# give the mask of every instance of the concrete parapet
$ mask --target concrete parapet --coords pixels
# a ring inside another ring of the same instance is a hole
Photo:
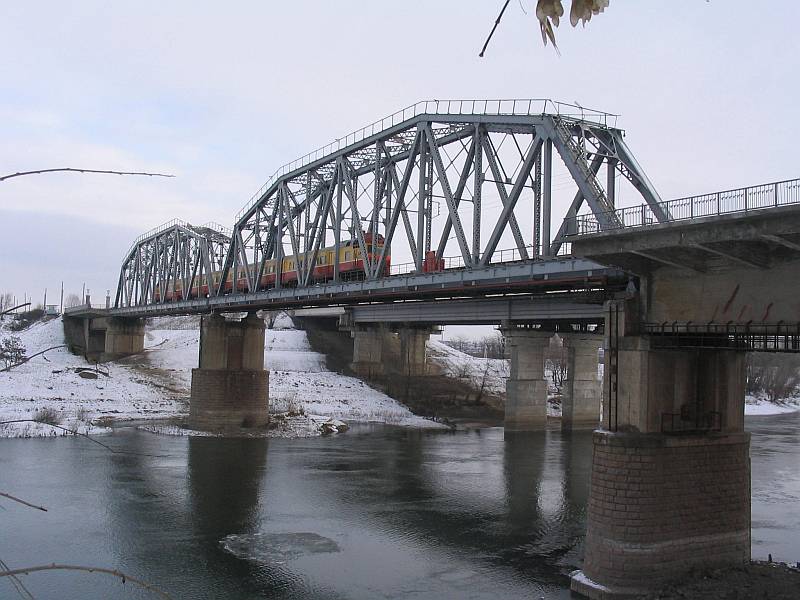
[[[594,447],[587,517],[584,568],[572,575],[572,590],[594,599],[622,598],[653,591],[695,567],[712,568],[746,564],[750,558],[750,480],[749,435],[745,432],[675,436],[597,431],[594,435]]]
[[[545,429],[547,420],[547,400],[548,384],[544,374],[544,364],[545,352],[554,333],[539,330],[511,328],[503,330],[510,353],[510,375],[506,385],[505,430],[510,431],[533,431]]]
[[[211,430],[244,427],[260,427],[268,424],[268,386],[269,374],[264,368],[264,341],[265,323],[252,312],[240,321],[229,321],[219,315],[204,316],[201,321],[199,368],[192,370],[190,411],[188,424],[190,428]]]
[[[603,343],[602,335],[585,333],[583,334],[568,334],[563,336],[567,353],[567,371],[568,377],[563,386],[561,427],[563,431],[598,428],[600,422],[602,382],[598,374],[598,352]]]

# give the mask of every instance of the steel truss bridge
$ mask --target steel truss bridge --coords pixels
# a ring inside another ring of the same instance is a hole
[[[213,310],[321,305],[511,294],[586,292],[624,286],[627,278],[622,272],[569,256],[568,236],[587,225],[577,214],[585,206],[593,228],[601,230],[625,226],[624,217],[615,208],[620,186],[628,188],[655,222],[670,221],[671,215],[626,144],[615,115],[549,100],[421,101],[280,168],[238,214],[231,230],[212,223],[199,227],[177,220],[137,237],[122,265],[112,313],[122,316],[195,313]],[[354,282],[345,278],[335,251],[332,279],[322,282],[311,281],[321,248],[353,246],[370,249]],[[204,276],[212,282],[205,297],[168,300],[160,290],[195,288]],[[296,287],[281,286],[282,258],[292,256],[296,260]],[[264,290],[260,283],[270,260],[277,271],[275,286]],[[232,291],[224,288],[229,274],[237,284]],[[435,257],[436,273],[424,267]],[[560,222],[558,230],[551,236],[550,222]],[[562,215],[553,215],[555,205],[562,206]]]

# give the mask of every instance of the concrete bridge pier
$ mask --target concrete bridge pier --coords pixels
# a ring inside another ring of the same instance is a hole
[[[64,316],[63,321],[65,340],[71,352],[84,356],[88,359],[100,362],[114,360],[144,351],[145,324],[144,319],[136,318],[126,318],[102,316],[98,315],[89,315],[77,317]]]
[[[262,427],[268,423],[268,389],[269,373],[264,367],[265,322],[254,313],[250,313],[240,321],[230,321],[217,314],[202,316],[200,337],[199,368],[192,369],[191,395],[188,425],[192,429],[211,430],[246,427]]]
[[[531,329],[518,329],[510,327],[503,329],[503,334],[506,339],[506,344],[510,351],[510,375],[506,385],[505,431],[536,431],[545,429],[547,420],[547,401],[548,383],[545,377],[544,366],[545,353],[549,345],[554,332]]]
[[[427,361],[426,363],[427,351],[426,346],[430,336],[431,331],[430,327],[418,328],[420,327],[404,327],[398,331],[400,342],[400,366],[402,374],[408,376],[424,376],[427,372]]]
[[[598,351],[603,343],[602,335],[589,333],[563,334],[567,357],[567,379],[563,385],[561,431],[594,429],[599,426],[602,394],[602,382],[598,374]]]
[[[108,359],[114,359],[138,353],[144,351],[145,324],[144,319],[136,319],[110,318],[105,334],[104,347],[104,356]]]
[[[385,347],[389,341],[390,333],[385,326],[378,324],[374,325],[354,325],[350,332],[353,339],[353,359],[350,366],[357,375],[370,379],[380,376],[385,373],[384,357]]]
[[[750,483],[749,434],[744,432],[745,353],[722,349],[665,349],[654,347],[655,339],[639,334],[618,339],[616,382],[612,380],[611,393],[604,406],[603,429],[594,432],[591,480],[587,516],[584,569],[572,574],[571,589],[593,599],[622,598],[660,588],[667,581],[678,579],[694,568],[711,568],[746,564],[750,558]]]

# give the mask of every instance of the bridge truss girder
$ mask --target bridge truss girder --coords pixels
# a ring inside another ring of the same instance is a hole
[[[448,250],[458,255],[456,265],[467,269],[485,267],[499,260],[496,251],[502,238],[513,244],[512,258],[518,261],[557,255],[568,232],[568,217],[575,215],[585,202],[602,227],[618,227],[614,211],[615,177],[618,172],[632,183],[660,220],[667,219],[659,205],[660,198],[623,140],[623,131],[598,123],[554,115],[420,115],[278,178],[235,224],[224,266],[222,282],[232,272],[236,281],[244,280],[245,292],[257,291],[268,260],[276,260],[276,288],[281,285],[282,258],[290,253],[296,257],[298,285],[310,285],[321,247],[357,242],[360,248],[366,247],[364,232],[375,232],[385,237],[384,249],[379,252],[373,235],[373,260],[364,260],[362,279],[381,278],[390,252],[394,263],[400,253],[411,260],[409,269],[420,273],[429,251],[441,260]],[[578,190],[557,234],[551,241],[548,234],[552,197],[553,149],[564,164]],[[533,227],[522,229],[519,223],[520,199],[524,192],[533,199]],[[339,252],[334,252],[334,281],[340,277]],[[597,176],[604,165],[608,174],[605,190]],[[489,194],[499,199],[499,210],[483,201]],[[216,294],[225,293],[221,282]]]
[[[174,292],[178,282],[184,291],[198,286],[203,277],[221,271],[230,242],[230,232],[221,226],[213,223],[197,226],[181,221],[175,220],[141,236],[131,248],[124,261],[120,272],[115,302],[115,307],[140,306],[165,301],[166,292]],[[160,298],[156,299],[156,289],[160,290]]]

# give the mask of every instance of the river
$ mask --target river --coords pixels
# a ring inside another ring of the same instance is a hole
[[[152,583],[177,598],[364,598],[569,598],[567,574],[581,563],[591,450],[591,433],[564,435],[555,431],[504,437],[502,428],[452,432],[411,430],[379,426],[357,426],[339,437],[303,439],[231,439],[161,436],[126,428],[102,440],[118,450],[114,454],[82,438],[0,440],[0,490],[48,507],[46,514],[0,499],[0,557],[11,567],[59,562],[113,567]],[[800,561],[800,414],[747,418],[747,427],[752,433],[753,557]],[[60,572],[29,575],[22,580],[37,599],[88,598],[151,598],[147,593],[103,575]],[[0,579],[0,598],[16,597],[8,579]]]

